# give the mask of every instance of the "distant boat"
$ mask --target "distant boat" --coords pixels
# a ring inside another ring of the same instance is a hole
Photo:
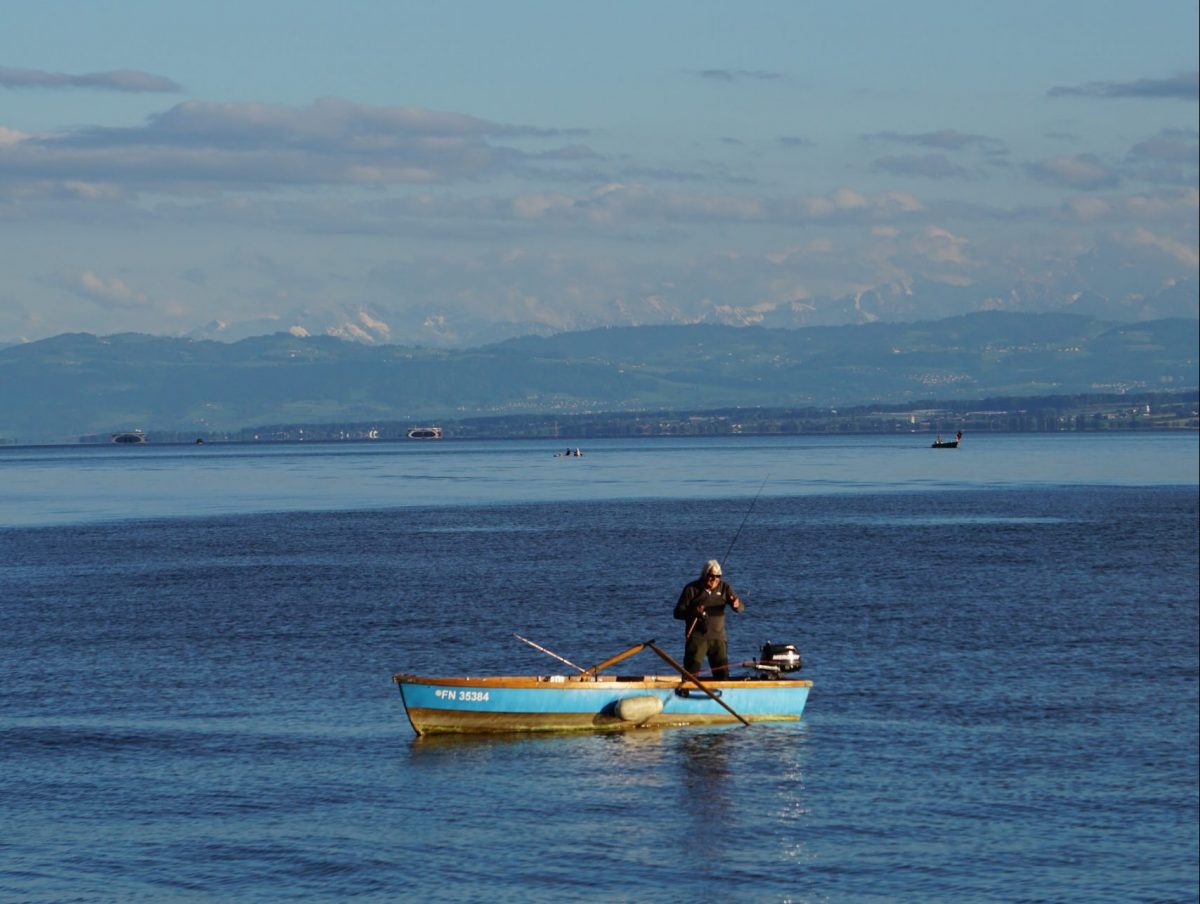
[[[112,442],[120,444],[138,444],[146,442],[146,438],[144,432],[139,430],[121,432],[112,434]]]
[[[430,427],[418,427],[410,429],[407,433],[407,438],[412,439],[442,439],[442,428],[435,426]]]
[[[940,435],[937,437],[932,445],[932,448],[949,448],[953,449],[958,447],[962,437],[962,431],[958,431],[954,440],[942,440]]]

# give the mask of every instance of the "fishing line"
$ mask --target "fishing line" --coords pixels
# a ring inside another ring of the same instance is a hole
[[[769,479],[769,473],[764,479],[762,484],[752,501],[746,513],[725,554],[720,561],[720,564],[723,572],[725,562],[732,550],[754,508],[757,501]]]
[[[724,565],[752,512],[759,497],[769,479],[769,474],[767,474],[754,497],[725,554],[719,561],[722,576],[724,571]],[[703,614],[692,620],[685,634],[685,640],[689,639],[696,627],[703,619],[707,624],[707,615]]]

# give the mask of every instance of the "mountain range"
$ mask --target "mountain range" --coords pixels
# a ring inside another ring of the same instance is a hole
[[[284,330],[299,336],[327,335],[371,345],[401,342],[435,348],[468,348],[493,344],[503,339],[618,326],[680,325],[700,324],[791,329],[937,319],[988,311],[1015,313],[1071,313],[1113,322],[1136,322],[1176,317],[1197,318],[1199,289],[1195,280],[1178,280],[1149,289],[1140,278],[1118,271],[1102,255],[1092,252],[1074,260],[1069,274],[1058,280],[1017,279],[960,285],[917,278],[882,283],[842,296],[817,296],[778,302],[722,302],[688,303],[653,294],[641,299],[629,298],[599,307],[544,305],[541,319],[512,320],[449,302],[428,306],[379,303],[369,306],[350,303],[319,309],[302,308],[279,313],[268,319],[212,322],[187,333],[186,337],[230,342]]]
[[[8,443],[75,442],[81,435],[135,429],[201,433],[283,423],[419,422],[510,414],[781,406],[828,406],[1001,396],[1188,389],[1197,387],[1200,321],[1184,317],[1129,323],[1081,315],[984,312],[930,321],[791,329],[710,325],[619,327],[515,338],[476,348],[452,349],[354,343],[328,336],[264,335],[231,343],[133,334],[66,334],[0,350],[0,439]]]

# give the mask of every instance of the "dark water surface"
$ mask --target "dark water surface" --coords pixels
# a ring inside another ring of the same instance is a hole
[[[532,490],[553,498],[518,500],[503,474],[490,483],[479,451],[475,505],[356,499],[363,466],[383,472],[442,468],[447,447],[396,461],[311,453],[291,476],[252,462],[279,483],[254,495],[240,465],[183,466],[165,453],[143,459],[174,474],[173,491],[192,505],[173,517],[101,517],[94,493],[45,476],[93,468],[106,480],[119,465],[0,456],[11,518],[0,530],[0,899],[22,901],[364,899],[458,901],[1196,901],[1200,750],[1197,485],[1137,470],[1146,448],[1094,446],[1106,476],[1073,482],[1027,467],[1027,480],[889,474],[869,460],[880,487],[802,488],[776,492],[772,475],[727,560],[727,574],[749,605],[730,625],[732,655],[747,659],[764,640],[798,642],[815,689],[799,725],[530,738],[414,739],[390,679],[391,672],[526,674],[566,669],[512,637],[516,631],[585,666],[651,637],[678,653],[681,629],[669,616],[680,586],[728,547],[767,471],[785,465],[785,446],[747,464],[722,445],[699,447],[660,467],[668,493],[642,492],[653,466],[630,467],[632,490],[592,458],[552,466],[591,465],[614,489]],[[353,510],[263,503],[302,496],[308,482],[349,485]],[[1194,461],[1194,437],[1161,459]],[[58,507],[55,518],[37,518],[35,496]],[[968,470],[976,460],[961,454],[939,468]],[[523,468],[505,447],[498,466]],[[250,510],[211,514],[218,501]]]

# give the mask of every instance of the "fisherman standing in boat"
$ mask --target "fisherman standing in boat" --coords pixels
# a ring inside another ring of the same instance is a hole
[[[722,579],[722,569],[718,560],[708,560],[702,570],[700,578],[685,585],[674,610],[674,618],[684,620],[686,624],[684,669],[694,675],[698,673],[707,659],[714,678],[721,679],[728,677],[727,643],[725,629],[725,609],[727,604],[736,612],[743,612],[743,603],[731,586]]]

